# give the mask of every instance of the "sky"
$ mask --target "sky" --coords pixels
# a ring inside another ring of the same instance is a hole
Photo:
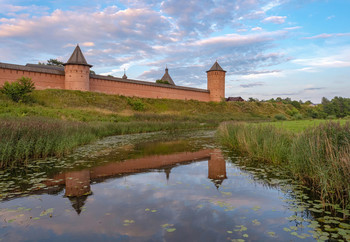
[[[226,96],[240,96],[246,99],[250,97],[266,100],[279,97],[320,103],[323,96],[331,99],[335,96],[350,97],[350,0],[170,0],[166,1],[150,0],[122,0],[118,1],[104,0],[100,1],[94,0],[0,0],[0,62],[24,65],[28,63],[44,62],[49,59],[56,59],[66,62],[78,43],[89,64],[93,65],[92,69],[98,74],[120,77],[124,74],[124,68],[128,78],[153,82],[163,76],[166,65],[176,85],[207,89],[206,71],[217,61],[226,72]]]

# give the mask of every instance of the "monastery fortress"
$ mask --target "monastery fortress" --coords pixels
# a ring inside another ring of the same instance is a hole
[[[97,92],[127,96],[133,96],[147,98],[159,98],[206,101],[213,101],[218,102],[225,98],[225,72],[216,61],[207,74],[207,90],[180,86],[176,86],[169,74],[167,67],[161,81],[166,81],[170,84],[155,83],[128,79],[126,75],[120,78],[91,74],[89,69],[93,66],[88,64],[79,46],[77,46],[68,61],[63,65],[65,67],[35,64],[19,65],[0,63],[0,87],[7,81],[12,82],[23,76],[30,77],[35,84],[36,89],[61,89],[87,91]]]

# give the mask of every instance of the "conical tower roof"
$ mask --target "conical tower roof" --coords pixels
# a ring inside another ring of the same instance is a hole
[[[220,71],[227,72],[225,71],[224,71],[217,61],[216,61],[212,67],[206,72],[215,71]]]
[[[72,64],[73,65],[82,65],[92,67],[92,65],[88,64],[79,46],[80,45],[77,45],[74,51],[68,61],[64,65]]]
[[[166,66],[165,73],[161,79],[162,81],[166,81],[171,85],[175,85],[174,81],[173,81],[168,72],[168,68]]]

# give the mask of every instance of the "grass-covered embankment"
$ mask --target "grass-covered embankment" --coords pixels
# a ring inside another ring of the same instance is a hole
[[[176,121],[156,122],[152,121],[142,122],[138,121],[117,123],[107,122],[87,122],[69,121],[57,120],[48,118],[28,117],[23,118],[14,118],[0,119],[0,168],[9,167],[16,165],[25,164],[31,159],[36,158],[45,158],[49,156],[62,156],[68,153],[78,146],[89,143],[105,136],[124,134],[149,132],[166,130],[170,131],[186,129],[215,128],[208,125],[204,125],[194,122],[180,122]]]
[[[297,133],[280,128],[273,125],[237,123],[228,122],[221,125],[218,130],[218,136],[222,143],[235,150],[241,152],[257,159],[276,164],[286,167],[292,175],[297,178],[317,192],[324,201],[337,202],[346,205],[350,203],[349,197],[350,193],[350,121],[343,124],[332,122],[323,123],[318,126],[308,128],[301,132]]]
[[[30,97],[31,102],[14,102],[5,95],[0,93],[0,168],[6,167],[24,163],[33,158],[44,158],[48,156],[60,156],[69,152],[77,146],[88,143],[104,136],[131,133],[149,132],[153,131],[204,128],[216,128],[222,121],[233,120],[268,120],[276,114],[288,115],[294,109],[293,105],[250,102],[222,102],[218,103],[189,100],[149,99],[97,93],[66,90],[35,90]]]

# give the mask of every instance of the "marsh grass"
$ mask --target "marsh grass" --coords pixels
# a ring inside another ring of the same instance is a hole
[[[116,123],[106,122],[92,122],[88,123],[84,122],[57,120],[48,118],[29,117],[23,118],[8,118],[0,120],[0,168],[11,167],[16,165],[25,164],[31,159],[44,158],[51,156],[63,156],[72,151],[75,147],[92,142],[102,137],[113,135],[148,132],[159,131],[173,131],[183,129],[214,128],[213,126],[207,125],[201,125],[195,122],[180,122],[174,121],[162,122],[148,121],[120,122]]]
[[[220,141],[225,145],[235,150],[261,160],[285,167],[289,170],[292,176],[300,180],[305,184],[312,187],[324,201],[335,202],[339,202],[346,205],[350,202],[349,198],[350,192],[350,123],[348,122],[342,125],[335,122],[328,122],[322,123],[318,126],[310,127],[299,133],[289,131],[272,125],[238,123],[228,122],[220,125],[217,135]]]

